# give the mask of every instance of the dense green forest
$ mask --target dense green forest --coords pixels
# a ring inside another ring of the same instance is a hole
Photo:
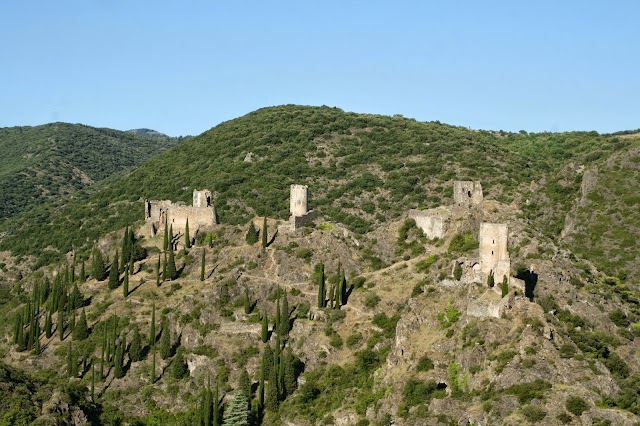
[[[73,193],[135,166],[155,155],[181,142],[182,138],[172,138],[160,134],[154,137],[109,129],[97,128],[77,124],[53,123],[34,127],[13,127],[0,129],[0,149],[3,154],[0,160],[0,221],[56,198]]]

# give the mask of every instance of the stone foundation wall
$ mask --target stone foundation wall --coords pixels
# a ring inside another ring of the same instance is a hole
[[[301,216],[291,216],[290,219],[291,229],[296,230],[302,228],[308,224],[312,223],[316,217],[315,212],[311,211]]]
[[[444,238],[448,229],[451,216],[447,209],[441,208],[434,208],[436,209],[420,210],[409,210],[409,217],[415,220],[416,224],[429,239]]]
[[[460,206],[472,206],[480,204],[483,200],[483,195],[481,183],[478,181],[454,181],[454,190],[453,194],[454,198],[454,203]]]

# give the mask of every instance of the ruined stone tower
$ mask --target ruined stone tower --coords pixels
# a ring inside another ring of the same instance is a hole
[[[497,287],[502,281],[505,275],[509,281],[510,273],[510,262],[508,250],[508,227],[506,224],[480,223],[479,239],[480,247],[479,251],[480,257],[480,265],[482,274],[487,276],[493,271],[494,279]]]
[[[455,204],[459,206],[472,206],[480,204],[483,200],[483,195],[481,183],[478,181],[454,181],[454,188],[453,195]]]
[[[207,190],[195,190],[194,188],[193,195],[193,201],[192,203],[193,207],[211,207],[212,203],[212,195],[211,191]]]
[[[309,211],[308,206],[308,186],[296,184],[292,184],[290,188],[290,223],[293,230],[298,229],[313,221],[315,219],[315,215],[313,211]]]

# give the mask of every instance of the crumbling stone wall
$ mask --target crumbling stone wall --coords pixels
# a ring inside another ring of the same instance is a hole
[[[454,203],[459,206],[470,206],[479,205],[483,200],[483,196],[482,187],[480,181],[454,181],[454,189],[453,193],[454,199]]]
[[[173,203],[169,200],[144,200],[144,210],[145,220],[149,226],[150,234],[153,238],[159,230],[164,228],[165,223],[173,226],[174,232],[185,232],[187,218],[189,221],[191,236],[195,236],[199,228],[218,224],[216,208],[212,205],[211,192],[207,190],[194,190],[193,195],[193,206],[187,206],[182,202]]]
[[[449,225],[451,214],[446,208],[439,207],[439,208],[424,210],[409,210],[409,217],[415,220],[416,224],[429,239],[437,239],[435,238],[443,239],[446,235]]]

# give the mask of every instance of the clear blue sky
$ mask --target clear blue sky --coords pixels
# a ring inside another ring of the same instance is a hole
[[[173,135],[198,134],[219,123],[262,107],[287,103],[336,106],[349,111],[403,115],[426,121],[435,120],[474,128],[535,131],[592,130],[603,132],[640,128],[640,2],[636,1],[309,1],[259,1],[25,0],[0,2],[0,127],[62,121],[122,129],[148,127]]]

